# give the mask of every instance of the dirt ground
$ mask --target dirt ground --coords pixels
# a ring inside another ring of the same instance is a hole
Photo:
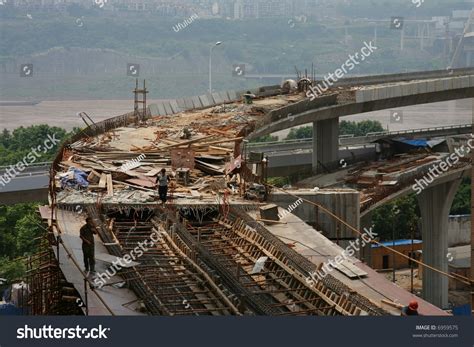
[[[409,291],[411,290],[411,274],[410,269],[405,269],[401,270],[396,270],[396,284],[401,287]],[[422,281],[418,277],[418,269],[414,269],[414,293],[417,295],[421,295],[422,285]],[[392,281],[392,271],[383,273],[388,280]]]
[[[448,299],[449,303],[453,306],[459,306],[470,303],[470,295],[469,291],[450,290]],[[408,291],[412,290],[411,289],[411,274],[410,269],[405,269],[401,270],[396,270],[396,284],[401,287]],[[418,277],[418,269],[414,269],[414,295],[421,296],[422,285],[422,281]],[[383,273],[387,279],[392,280],[392,272]]]

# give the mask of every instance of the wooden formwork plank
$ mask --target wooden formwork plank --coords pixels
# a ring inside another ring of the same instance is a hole
[[[103,173],[102,173],[100,177],[99,184],[99,188],[104,189],[106,188],[107,182],[107,175]]]
[[[112,197],[114,194],[113,184],[112,180],[112,176],[111,174],[107,174],[106,178],[107,184],[107,192],[108,192],[107,196]]]

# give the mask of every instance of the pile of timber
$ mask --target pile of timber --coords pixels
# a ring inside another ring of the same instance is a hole
[[[173,196],[198,200],[226,189],[225,179],[227,162],[231,161],[235,146],[242,138],[224,130],[207,128],[204,133],[193,134],[190,139],[183,140],[169,139],[162,138],[163,134],[157,131],[157,136],[162,139],[144,147],[138,147],[132,144],[129,152],[120,151],[109,148],[98,148],[93,141],[84,141],[81,148],[78,142],[71,147],[72,151],[68,153],[68,157],[60,163],[63,172],[58,173],[56,187],[60,187],[59,178],[72,167],[83,171],[88,174],[89,191],[104,191],[108,197],[112,197],[117,190],[132,188],[147,191],[156,190],[156,182],[159,172],[164,169],[173,177],[178,169],[189,169],[189,180],[186,186],[180,184],[176,178],[172,179]],[[175,166],[172,157],[173,152],[184,153],[192,162],[189,167]]]
[[[260,107],[234,103],[204,110],[193,110],[171,116],[161,116],[150,119],[142,126],[133,125],[116,129],[94,137],[85,137],[69,146],[60,165],[63,171],[56,174],[56,186],[60,187],[59,180],[73,168],[81,170],[87,174],[88,186],[86,191],[103,192],[109,197],[113,197],[117,191],[125,189],[137,189],[155,194],[157,175],[164,168],[173,179],[170,185],[174,196],[193,199],[209,197],[214,197],[229,188],[232,194],[241,194],[246,189],[240,189],[243,181],[240,176],[241,158],[236,149],[240,147],[245,132],[265,115],[265,110]],[[181,179],[180,174],[184,174],[186,179]]]

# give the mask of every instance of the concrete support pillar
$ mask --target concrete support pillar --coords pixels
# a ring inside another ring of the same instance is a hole
[[[318,140],[317,133],[318,135],[318,122],[313,122],[312,144],[312,168],[313,172],[317,172],[318,170],[318,159],[319,161],[318,154],[318,150],[317,146]]]
[[[448,240],[448,219],[449,213],[453,200],[461,181],[460,179],[451,181],[430,187],[426,189],[418,195],[418,201],[420,209],[422,221],[423,255],[423,262],[428,265],[445,272],[448,272],[448,262],[447,258]],[[447,308],[448,304],[448,277],[432,270],[423,267],[423,286],[422,297],[429,302],[443,309]]]
[[[324,120],[316,122],[313,122],[313,140],[312,163],[313,171],[318,172],[324,172],[325,168],[330,169],[330,165],[336,163],[337,166],[339,147],[339,118],[332,119]]]
[[[400,31],[400,50],[402,51],[404,50],[405,32],[404,26],[403,25]]]
[[[359,228],[360,214],[360,193],[351,189],[340,189],[336,190],[324,189],[317,192],[306,190],[301,190],[293,191],[293,193],[305,199],[316,203],[331,211],[352,226]],[[325,236],[344,249],[350,245],[350,241],[356,240],[357,236],[353,231],[318,208],[313,205],[306,203],[301,203],[291,212],[305,222],[321,232]],[[295,203],[297,199],[283,192],[273,191],[269,197],[269,202],[274,203],[284,209]]]

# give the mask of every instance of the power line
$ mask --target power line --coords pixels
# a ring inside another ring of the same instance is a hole
[[[458,281],[470,285],[471,281],[469,278],[456,274],[455,275],[448,273],[426,264],[418,260],[404,254],[392,248],[386,246],[379,242],[375,240],[371,240],[370,243],[376,244],[402,257],[418,264],[424,267]],[[343,224],[361,237],[363,233],[321,205],[291,193],[275,186],[269,184],[265,184],[272,188],[280,191],[286,194],[302,200],[307,203],[319,208],[330,216]]]

